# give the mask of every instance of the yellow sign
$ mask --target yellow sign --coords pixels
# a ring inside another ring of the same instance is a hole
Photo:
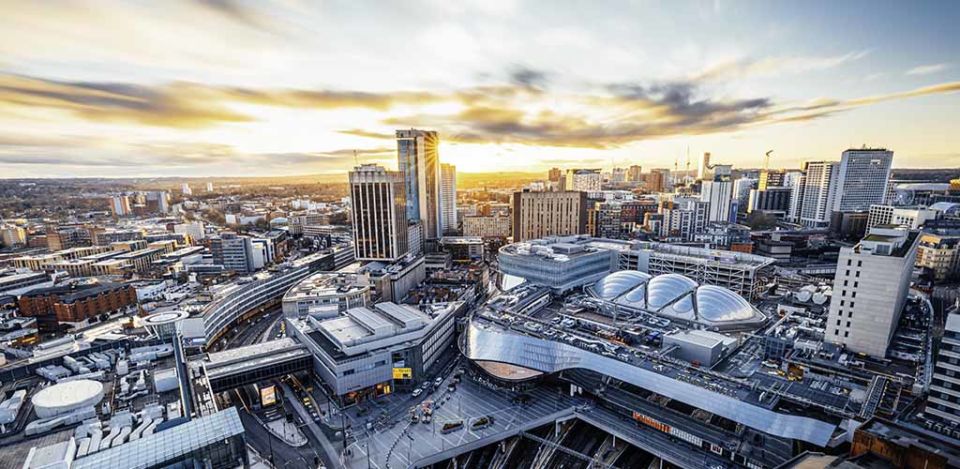
[[[260,391],[261,405],[264,407],[272,405],[277,402],[276,394],[276,390],[275,386],[271,385],[261,388]]]
[[[412,368],[393,368],[393,379],[412,379]]]

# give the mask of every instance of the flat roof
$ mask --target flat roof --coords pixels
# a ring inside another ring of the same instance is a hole
[[[187,422],[118,446],[91,454],[74,461],[72,469],[97,469],[107,467],[134,469],[144,469],[161,466],[179,457],[234,436],[242,435],[244,431],[238,411],[234,406],[211,415],[197,418]]]

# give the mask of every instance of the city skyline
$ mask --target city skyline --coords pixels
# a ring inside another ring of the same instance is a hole
[[[441,158],[463,173],[502,171],[544,171],[552,167],[672,167],[710,151],[717,162],[760,168],[765,150],[775,149],[772,167],[799,168],[802,161],[839,160],[841,151],[866,145],[890,148],[898,153],[896,167],[960,167],[960,154],[950,128],[960,115],[960,65],[954,58],[960,35],[950,23],[960,8],[957,4],[884,4],[851,2],[829,8],[765,3],[687,2],[660,9],[644,3],[584,7],[568,2],[546,8],[539,2],[421,2],[417,4],[332,3],[322,4],[199,1],[151,4],[19,4],[0,17],[3,59],[0,63],[0,173],[4,177],[141,176],[270,176],[347,173],[356,161],[395,168],[394,130],[409,128],[436,130],[441,135]]]

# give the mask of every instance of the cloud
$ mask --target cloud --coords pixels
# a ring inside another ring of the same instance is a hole
[[[868,55],[870,51],[862,50],[834,56],[788,56],[759,58],[743,58],[721,63],[693,76],[691,81],[733,80],[756,76],[771,76],[801,73],[829,69],[860,60]]]
[[[918,76],[923,75],[927,75],[939,73],[946,70],[952,66],[947,63],[938,63],[936,64],[931,64],[918,66],[910,69],[906,72],[906,75],[913,75]]]
[[[524,66],[515,66],[510,72],[510,82],[515,85],[530,89],[544,89],[548,83],[548,75],[545,71],[538,70]]]

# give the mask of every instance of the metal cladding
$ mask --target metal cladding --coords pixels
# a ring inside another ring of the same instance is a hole
[[[609,358],[568,344],[515,333],[471,323],[468,328],[465,351],[467,358],[476,361],[487,361],[511,364],[547,373],[554,373],[571,369],[583,369],[597,371],[611,377],[657,393],[667,397],[707,411],[763,432],[785,438],[802,440],[819,446],[826,446],[830,440],[836,426],[826,422],[807,417],[783,414],[744,402],[736,398],[714,392],[613,358]]]
[[[597,281],[586,290],[596,298],[613,303],[620,307],[644,311],[675,319],[680,319],[718,327],[733,326],[748,323],[760,323],[766,318],[740,295],[726,288],[712,285],[699,285],[694,280],[679,274],[668,274],[653,276],[642,272],[625,270],[610,274]]]

